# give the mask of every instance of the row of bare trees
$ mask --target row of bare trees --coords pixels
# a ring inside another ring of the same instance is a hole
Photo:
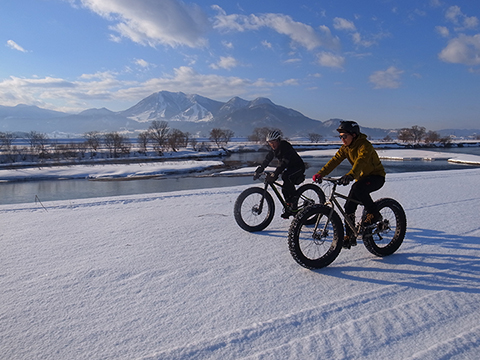
[[[73,141],[69,143],[61,143],[55,140],[50,140],[46,134],[33,131],[23,135],[27,145],[20,146],[15,145],[16,135],[8,132],[0,132],[0,163],[11,163],[19,161],[34,161],[72,159],[117,158],[130,156],[134,145],[128,137],[118,132],[104,133],[93,131],[84,134],[84,141]],[[225,148],[234,135],[233,131],[226,129],[215,128],[211,130],[209,139],[211,143],[203,142],[199,143],[197,139],[186,132],[170,128],[167,121],[153,121],[148,129],[138,134],[137,139],[136,152],[141,155],[152,153],[162,156],[167,151],[175,152],[189,145],[196,151],[208,151],[212,149],[212,143],[218,148]],[[415,145],[422,143],[433,144],[437,143],[447,147],[451,141],[450,137],[441,137],[436,131],[427,131],[425,127],[415,125],[410,128],[404,128],[399,131],[397,137],[402,142]],[[282,132],[279,128],[265,127],[256,127],[248,138],[249,141],[264,143],[267,134],[273,130]],[[314,133],[309,133],[308,138],[313,143],[319,143],[324,136]],[[394,140],[387,136],[384,140]]]
[[[15,145],[16,134],[7,132],[0,132],[0,163],[12,163],[20,161],[68,160],[79,159],[112,158],[129,157],[134,145],[128,137],[118,132],[103,133],[95,131],[84,133],[84,141],[73,141],[66,143],[61,143],[56,140],[50,140],[46,134],[33,131],[23,135],[22,137],[27,145]],[[191,137],[189,133],[170,128],[166,121],[153,121],[147,130],[138,134],[136,148],[136,152],[141,155],[152,153],[162,156],[167,151],[177,152],[181,148],[191,145],[195,151],[208,151],[212,150],[211,144],[203,142],[199,143],[196,138]],[[234,135],[233,131],[215,128],[210,133],[210,140],[217,148],[225,147]]]
[[[400,130],[397,137],[401,142],[417,145],[423,143],[429,145],[437,143],[447,146],[451,143],[451,138],[447,136],[443,137],[437,132],[431,130],[427,131],[425,127],[415,125],[410,128],[404,128]]]

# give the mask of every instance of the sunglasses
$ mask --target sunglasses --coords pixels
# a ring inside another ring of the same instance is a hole
[[[344,135],[339,135],[339,138],[342,139],[347,139],[349,135],[350,134],[342,134]]]

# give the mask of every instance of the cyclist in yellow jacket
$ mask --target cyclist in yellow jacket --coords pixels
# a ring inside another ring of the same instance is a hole
[[[366,210],[367,214],[363,222],[363,226],[369,226],[379,221],[381,217],[369,193],[379,190],[384,185],[386,173],[376,151],[365,135],[360,132],[359,125],[353,121],[342,121],[337,129],[340,138],[343,144],[337,152],[318,173],[313,176],[313,180],[317,182],[321,182],[322,177],[327,175],[337,167],[346,158],[352,166],[351,170],[339,179],[342,185],[348,185],[351,181],[356,180],[350,189],[349,197],[362,202]],[[357,208],[357,203],[348,200],[345,204],[345,213],[355,222],[355,212]],[[349,226],[345,226],[346,232],[344,243],[345,248],[356,245],[356,241]]]

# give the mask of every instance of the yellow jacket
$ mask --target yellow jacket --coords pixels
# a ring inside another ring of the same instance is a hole
[[[353,168],[345,175],[352,175],[354,179],[358,180],[366,176],[373,175],[379,175],[385,177],[386,173],[377,153],[365,134],[361,134],[348,146],[343,145],[337,152],[318,173],[323,176],[327,175],[337,167],[344,159],[348,159]]]

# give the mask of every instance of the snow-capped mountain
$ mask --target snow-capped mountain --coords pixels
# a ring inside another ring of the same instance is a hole
[[[258,127],[280,128],[287,137],[306,136],[310,133],[317,133],[327,137],[337,136],[336,129],[341,119],[331,119],[324,122],[312,119],[295,110],[278,105],[267,98],[260,97],[250,101],[235,96],[225,103],[194,94],[187,94],[180,92],[159,91],[145,98],[126,110],[114,112],[105,108],[85,110],[77,114],[69,114],[40,108],[36,106],[18,105],[14,107],[0,106],[0,132],[26,132],[35,131],[49,134],[58,133],[80,136],[90,131],[108,132],[117,131],[126,131],[135,136],[134,132],[147,130],[153,120],[168,122],[169,127],[181,130],[197,136],[207,137],[213,128],[231,129],[237,137],[247,137]],[[377,129],[362,127],[362,132],[374,138],[383,138],[394,130]]]
[[[309,133],[318,133],[328,137],[336,134],[335,129],[340,119],[334,119],[324,123],[307,117],[295,110],[274,104],[270,99],[260,97],[250,101],[235,97],[226,102],[217,101],[195,94],[188,94],[177,92],[160,91],[143,99],[133,106],[123,111],[114,112],[105,108],[97,109],[89,109],[76,114],[70,114],[42,109],[35,106],[20,105],[13,107],[0,106],[0,131],[21,132],[37,131],[49,134],[56,133],[62,133],[80,136],[89,131],[109,132],[114,131],[134,132],[148,129],[153,120],[168,122],[170,128],[174,128],[203,137],[208,137],[210,132],[214,128],[220,128],[232,130],[237,137],[246,137],[252,134],[254,129],[260,127],[280,128],[285,135],[290,137],[296,135],[305,136]]]
[[[160,91],[149,96],[130,108],[118,113],[138,122],[150,122],[154,120],[162,120],[175,122],[179,121],[192,122],[203,122],[213,120],[215,114],[222,107],[223,103],[206,98],[195,94],[191,95],[187,95],[181,92],[175,93],[164,91]]]

